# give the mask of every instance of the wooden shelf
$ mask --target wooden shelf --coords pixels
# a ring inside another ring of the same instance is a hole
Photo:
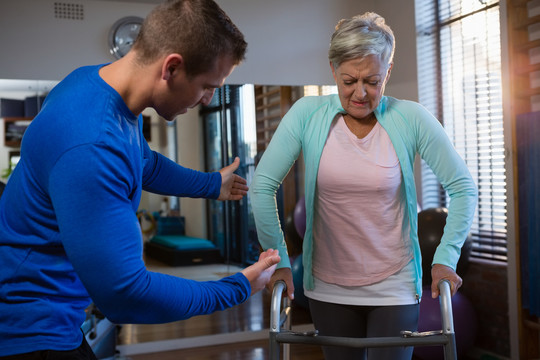
[[[277,114],[264,116],[257,118],[257,123],[263,123],[269,120],[280,119],[281,119],[281,113],[279,113]]]
[[[522,89],[516,92],[516,96],[520,98],[530,98],[531,96],[540,95],[540,88],[530,88],[528,89]]]
[[[515,74],[520,76],[524,76],[528,77],[530,73],[538,71],[540,71],[540,63],[539,63],[537,64],[536,64],[525,66],[518,68],[515,70]]]
[[[538,40],[531,41],[527,41],[521,44],[517,44],[514,46],[515,50],[519,52],[520,51],[528,52],[531,49],[535,48],[540,47],[540,39],[536,39]]]
[[[271,132],[273,134],[276,130],[279,124],[278,123],[272,126],[267,126],[263,128],[257,128],[256,132],[258,133],[256,134],[263,134],[267,132]]]
[[[527,29],[528,26],[540,23],[540,15],[539,15],[532,17],[528,17],[524,19],[521,19],[521,21],[519,24],[515,24],[514,27],[515,30],[518,30]]]
[[[279,98],[278,100],[265,104],[256,107],[257,112],[258,111],[261,111],[269,109],[274,108],[280,109],[281,102]]]
[[[21,144],[22,137],[27,127],[33,118],[25,117],[4,117],[2,119],[4,123],[4,146],[9,147],[16,148],[20,148]],[[15,124],[19,122],[22,124]]]
[[[259,100],[270,97],[280,94],[280,89],[281,88],[277,87],[272,90],[261,93],[256,96],[255,100]]]
[[[5,120],[3,121],[6,122],[25,121],[29,121],[33,120],[33,117],[2,117],[1,119]]]

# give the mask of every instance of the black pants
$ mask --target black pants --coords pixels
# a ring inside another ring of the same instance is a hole
[[[372,337],[401,336],[400,331],[405,330],[416,331],[418,326],[419,304],[395,306],[363,306],[345,305],[330,303],[309,299],[309,306],[313,322],[320,335],[328,336],[351,337],[363,338]],[[325,360],[411,360],[413,347],[401,347],[371,348],[367,349],[347,347],[322,346]]]
[[[91,348],[84,337],[82,343],[77,349],[65,351],[48,350],[44,350],[21,354],[2,357],[0,357],[0,360],[98,360]]]

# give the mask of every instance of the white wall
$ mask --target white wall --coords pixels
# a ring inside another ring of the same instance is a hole
[[[386,18],[396,34],[397,42],[396,64],[387,91],[399,97],[409,97],[414,93],[410,86],[416,82],[414,11],[414,0],[368,0],[360,1],[338,0],[217,0],[245,35],[249,45],[246,61],[229,78],[228,83],[237,84],[248,83],[290,85],[320,85],[333,83],[327,59],[328,44],[335,25],[339,19],[368,11],[376,11]],[[154,5],[150,3],[88,0],[75,0],[70,3],[81,4],[84,9],[84,20],[56,19],[54,9],[55,0],[24,0],[10,1],[2,0],[0,4],[0,52],[0,79],[59,80],[80,65],[100,63],[115,60],[108,52],[108,31],[115,21],[124,16],[135,15],[144,17]]]
[[[135,15],[144,17],[154,5],[148,4],[84,0],[66,1],[61,3],[83,4],[84,20],[74,20],[55,17],[55,0],[23,0],[11,1],[1,0],[0,5],[0,22],[2,29],[0,33],[0,79],[27,79],[60,80],[72,70],[81,65],[101,63],[114,60],[113,56],[108,53],[108,32],[112,24],[118,19],[124,16]]]
[[[248,48],[246,61],[237,68],[226,82],[230,84],[318,85],[333,84],[327,58],[328,45],[335,25],[339,19],[368,11],[374,11],[384,16],[394,31],[397,40],[395,62],[390,81],[385,91],[389,96],[417,100],[416,51],[414,12],[414,0],[217,0],[246,37]],[[85,20],[72,20],[56,18],[54,11],[55,0],[0,0],[0,79],[60,80],[78,66],[113,61],[114,57],[108,53],[108,32],[112,24],[121,17],[134,15],[144,17],[159,0],[140,0],[136,2],[105,0],[72,0],[63,3],[83,4]],[[178,119],[178,161],[185,166],[202,169],[203,163],[202,125],[196,112],[192,111]],[[181,204],[182,215],[186,216],[187,230],[190,235],[204,237],[206,232],[204,203],[200,200],[182,199]],[[4,168],[3,162],[7,163],[6,148],[0,148],[0,169]],[[156,199],[144,198],[142,205],[154,208]],[[7,94],[0,89],[0,96],[17,98],[17,93],[12,90]]]
[[[200,118],[197,109],[189,109],[187,113],[177,118],[176,125],[177,145],[178,149],[177,162],[188,168],[200,170],[204,169],[204,149],[202,127],[200,124]],[[207,238],[206,204],[204,199],[180,198],[180,209],[181,215],[185,217],[186,233],[187,235],[196,237]],[[165,155],[169,154],[169,144],[167,138],[167,125],[165,121],[159,117],[153,109],[147,109],[142,113],[151,117],[151,141],[148,142],[151,149]],[[161,202],[164,196],[143,192],[141,198],[139,209],[145,209],[151,213],[160,210]]]
[[[396,41],[395,63],[391,78],[386,90],[388,95],[417,101],[416,52],[414,0],[367,0],[361,1],[339,0],[274,0],[270,1],[258,0],[217,0],[245,35],[248,43],[248,50],[245,62],[232,73],[227,82],[234,84],[248,83],[276,85],[326,85],[334,83],[328,62],[327,53],[331,35],[334,31],[335,25],[340,19],[373,10],[384,17],[395,33]]]
[[[190,168],[197,169],[204,169],[204,140],[202,124],[197,109],[190,109],[187,113],[177,118],[178,163]],[[197,237],[207,238],[206,204],[205,200],[189,198],[180,198],[180,210],[182,215],[185,216],[186,234]]]
[[[229,83],[249,83],[275,85],[319,85],[334,84],[328,63],[327,53],[331,35],[338,20],[372,8],[374,1],[370,0],[352,2],[348,0],[274,0],[270,1],[260,0],[217,0],[243,33],[249,45],[245,63],[236,70],[229,79]],[[356,9],[350,10],[351,4],[355,4]]]

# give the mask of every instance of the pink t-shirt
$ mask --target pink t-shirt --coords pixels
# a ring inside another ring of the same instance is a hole
[[[314,242],[313,273],[316,278],[325,282],[345,286],[363,286],[377,283],[400,271],[413,259],[408,244],[408,235],[402,233],[403,215],[403,206],[400,195],[402,178],[399,162],[393,146],[386,132],[378,122],[366,137],[359,139],[349,130],[342,117],[339,117],[331,129],[321,157],[317,181],[318,196],[316,201],[313,234]]]

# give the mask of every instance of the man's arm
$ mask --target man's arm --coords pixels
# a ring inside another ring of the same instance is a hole
[[[187,168],[176,163],[159,153],[151,150],[146,142],[144,142],[144,159],[143,182],[143,189],[150,192],[165,195],[184,197],[216,199],[221,200],[240,200],[246,195],[248,188],[246,184],[246,180],[234,173],[238,168],[240,163],[238,156],[231,165],[225,167],[218,172],[207,173]]]
[[[262,254],[260,261],[240,273],[215,281],[200,282],[148,271],[142,259],[142,236],[130,198],[133,173],[130,166],[112,152],[100,151],[99,147],[87,147],[80,146],[67,153],[56,163],[49,180],[50,195],[56,212],[62,245],[73,268],[98,307],[112,321],[119,323],[160,323],[181,320],[197,315],[207,314],[242,303],[253,293],[261,289],[268,281],[279,258],[276,252],[268,251]]]

